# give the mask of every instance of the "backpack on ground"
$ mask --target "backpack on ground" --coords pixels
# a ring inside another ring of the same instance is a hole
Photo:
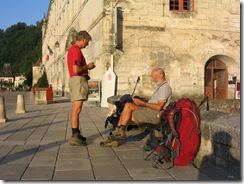
[[[124,106],[127,102],[129,102],[133,103],[133,98],[141,98],[137,96],[133,96],[137,85],[140,80],[140,78],[138,75],[137,80],[134,89],[132,93],[132,96],[131,94],[127,94],[120,96],[118,100],[116,101],[115,102],[114,108],[109,112],[106,120],[105,121],[105,127],[106,129],[109,123],[112,124],[114,130],[117,125],[121,114],[123,110]]]
[[[112,124],[114,130],[117,125],[119,120],[119,119],[124,107],[127,102],[133,102],[132,96],[130,94],[126,94],[121,96],[115,101],[114,107],[110,113],[108,115],[106,120],[105,121],[105,127],[106,129],[109,123]]]
[[[181,98],[176,102],[170,104],[167,108],[162,114],[160,123],[161,127],[162,137],[160,141],[151,139],[148,139],[143,149],[144,155],[144,159],[147,160],[150,158],[152,158],[155,165],[160,163],[161,164],[165,162],[171,163],[170,169],[172,167],[175,165],[180,166],[185,166],[189,164],[195,157],[200,145],[200,123],[201,121],[199,108],[194,101],[188,98]],[[145,154],[148,150],[149,154]]]
[[[138,98],[143,99],[138,96],[134,96],[134,97],[133,96],[129,94],[127,94],[120,96],[115,102],[115,103],[114,107],[108,115],[105,121],[105,127],[106,129],[109,123],[112,124],[114,130],[117,125],[121,114],[123,110],[126,103],[128,102],[133,103],[133,98],[134,98]]]

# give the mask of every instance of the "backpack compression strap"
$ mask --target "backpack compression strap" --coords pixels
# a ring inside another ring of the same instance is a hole
[[[176,130],[175,129],[175,124],[174,120],[175,118],[175,114],[178,112],[180,112],[180,109],[176,108],[172,110],[169,114],[169,125],[173,136],[177,138],[178,138],[178,134]]]

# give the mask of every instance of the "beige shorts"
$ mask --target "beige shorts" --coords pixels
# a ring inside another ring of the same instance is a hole
[[[69,87],[71,95],[71,101],[84,100],[84,101],[88,99],[88,91],[89,93],[88,83],[85,77],[79,76],[74,76],[69,79]]]
[[[160,123],[160,118],[157,117],[157,116],[159,112],[159,111],[144,107],[139,106],[138,109],[139,110],[133,111],[132,115],[135,119],[137,122],[142,123],[147,123],[156,124]]]

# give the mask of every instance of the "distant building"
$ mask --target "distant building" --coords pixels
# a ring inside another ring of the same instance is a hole
[[[32,71],[33,77],[32,82],[32,86],[37,83],[38,79],[42,76],[44,69],[43,65],[42,64],[42,60],[39,58],[33,66],[32,69],[33,73]]]
[[[22,75],[20,76],[16,76],[14,82],[14,87],[19,87],[20,85],[24,85],[23,84],[26,79],[26,77]]]

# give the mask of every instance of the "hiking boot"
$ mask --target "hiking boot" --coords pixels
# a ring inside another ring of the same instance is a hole
[[[80,134],[81,135],[79,135],[82,141],[86,141],[86,137],[85,137]]]
[[[80,130],[79,129],[79,134],[82,141],[86,141],[86,137],[85,137],[80,134]]]
[[[105,147],[118,147],[119,143],[118,140],[109,140],[108,138],[108,140],[101,142],[100,141],[100,146]]]
[[[73,134],[70,140],[70,145],[85,146],[87,145],[87,142],[81,139],[83,138],[80,138],[84,136],[82,136],[78,133],[74,133],[76,134]]]
[[[119,132],[119,128],[121,127],[116,126],[115,130],[109,133],[109,136],[116,134]]]
[[[120,126],[120,128],[119,126],[117,130],[116,128],[116,130],[112,132],[113,133],[109,135],[108,139],[111,140],[119,140],[126,139],[126,135],[125,131],[126,127],[124,126]]]

